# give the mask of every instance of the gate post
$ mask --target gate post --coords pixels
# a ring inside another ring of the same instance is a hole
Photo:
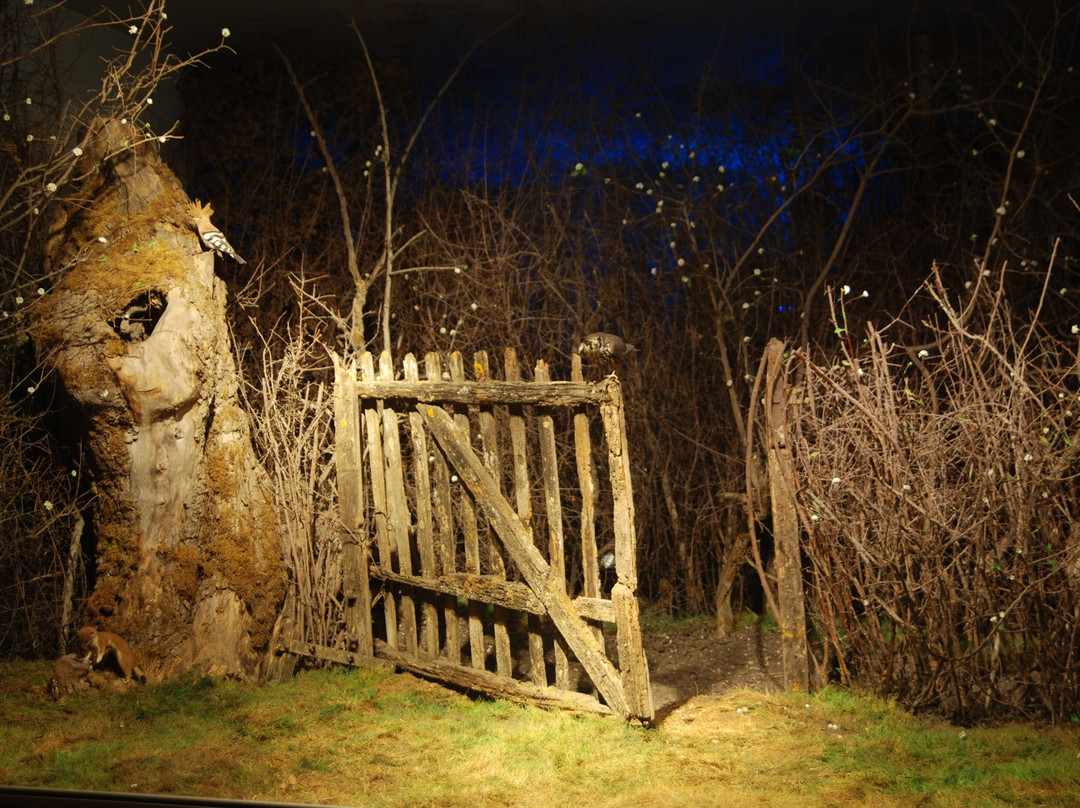
[[[785,689],[806,691],[809,686],[808,656],[799,532],[794,496],[795,488],[794,464],[792,458],[788,417],[788,391],[783,357],[784,343],[774,338],[767,345],[765,354],[766,366],[765,416],[768,445],[768,471],[776,561],[777,580]]]

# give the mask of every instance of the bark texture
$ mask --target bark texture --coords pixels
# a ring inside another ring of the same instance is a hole
[[[248,419],[238,403],[238,380],[229,342],[224,283],[213,274],[213,254],[204,252],[184,213],[189,200],[175,176],[160,160],[156,143],[121,121],[99,120],[91,127],[83,147],[83,184],[66,205],[63,233],[50,247],[49,263],[58,271],[59,282],[34,304],[32,333],[42,357],[59,375],[68,394],[82,407],[95,487],[96,580],[83,621],[123,635],[138,650],[149,678],[164,678],[194,668],[215,675],[246,677],[258,674],[286,585],[273,502],[252,449]]]

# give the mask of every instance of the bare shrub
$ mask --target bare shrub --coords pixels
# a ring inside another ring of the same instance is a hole
[[[806,534],[812,620],[830,667],[843,681],[857,680],[918,708],[933,708],[967,721],[996,715],[1066,718],[1079,708],[1080,547],[1076,538],[1078,457],[1075,442],[1079,405],[1074,346],[1067,345],[1062,330],[1040,319],[1040,307],[1019,314],[1010,308],[1007,271],[999,271],[994,285],[981,275],[973,293],[960,303],[946,290],[936,266],[922,293],[937,307],[929,344],[906,348],[894,342],[906,328],[898,320],[880,331],[868,323],[864,337],[848,330],[861,299],[848,289],[830,296],[840,352],[829,365],[796,352],[806,371],[796,444],[802,482],[797,495]]]

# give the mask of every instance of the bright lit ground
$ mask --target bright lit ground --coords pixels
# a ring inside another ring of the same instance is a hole
[[[958,728],[930,718],[917,718],[878,700],[835,689],[811,696],[780,696],[745,690],[690,700],[669,715],[658,729],[631,727],[610,718],[571,715],[504,703],[478,701],[412,677],[379,671],[308,671],[285,683],[263,687],[203,679],[77,696],[58,704],[44,697],[50,662],[0,665],[0,783],[107,791],[129,791],[365,806],[529,806],[586,808],[590,806],[784,806],[1080,806],[1080,729],[1021,726]]]

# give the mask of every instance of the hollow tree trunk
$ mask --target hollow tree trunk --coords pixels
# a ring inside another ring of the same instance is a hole
[[[83,620],[122,634],[139,650],[148,676],[160,679],[192,668],[213,674],[245,677],[258,674],[285,586],[276,521],[264,473],[254,458],[247,418],[237,402],[238,380],[228,337],[224,283],[213,275],[213,253],[204,253],[185,213],[189,201],[175,176],[159,159],[155,141],[140,143],[140,133],[125,122],[97,120],[83,143],[83,184],[68,203],[66,225],[49,250],[51,264],[60,270],[58,283],[34,305],[31,331],[39,350],[83,413],[95,487],[96,580]]]

